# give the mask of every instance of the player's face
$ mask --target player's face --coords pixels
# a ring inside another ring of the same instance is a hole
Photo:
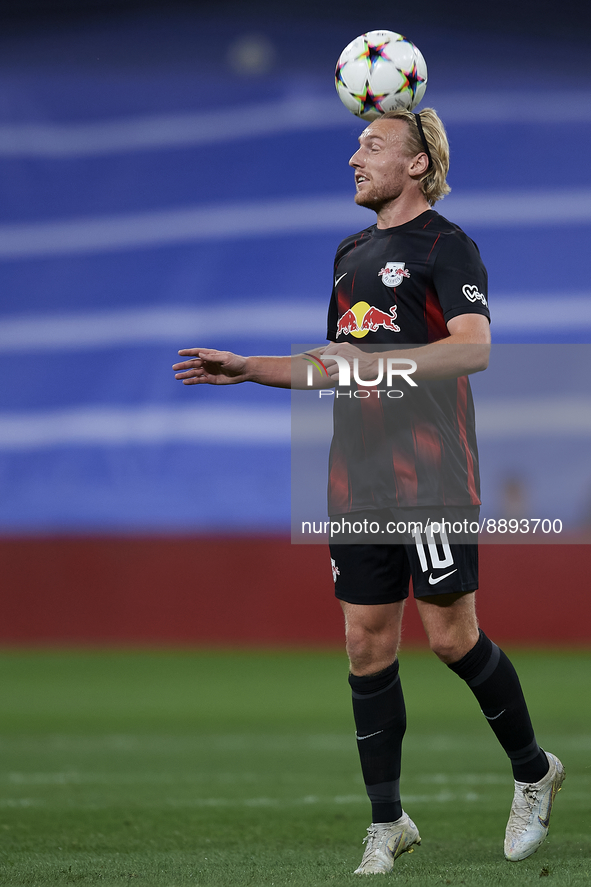
[[[356,203],[378,211],[383,206],[400,196],[405,189],[412,186],[414,180],[409,174],[409,169],[412,163],[406,144],[408,125],[404,120],[393,119],[381,120],[377,119],[370,124],[359,137],[360,147],[348,162],[355,169]]]

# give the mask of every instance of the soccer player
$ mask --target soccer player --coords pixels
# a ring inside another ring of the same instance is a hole
[[[444,126],[432,108],[416,114],[405,111],[390,112],[373,121],[360,135],[359,148],[349,162],[355,173],[356,203],[376,211],[376,224],[344,240],[337,249],[327,337],[332,344],[316,351],[336,384],[343,358],[357,367],[355,397],[335,397],[335,429],[329,471],[329,515],[397,519],[439,507],[439,515],[465,516],[470,523],[480,506],[478,467],[472,400],[467,375],[486,369],[490,339],[486,272],[475,244],[456,226],[431,209],[446,194],[449,151]],[[478,628],[474,596],[478,585],[478,549],[468,541],[448,541],[444,526],[431,526],[396,544],[344,543],[330,545],[336,593],[344,612],[356,734],[363,776],[373,813],[358,874],[390,872],[397,857],[421,842],[417,827],[402,809],[399,790],[401,750],[406,721],[398,658],[403,610],[411,576],[417,606],[432,650],[471,690],[510,761],[514,779],[514,797],[503,846],[507,860],[522,860],[536,851],[547,834],[553,800],[565,777],[561,761],[538,746],[516,671],[505,654]],[[233,384],[248,381],[279,387],[306,387],[308,363],[304,354],[294,357],[250,357],[199,347],[178,352],[186,359],[172,367],[183,384]],[[380,379],[379,362],[404,361],[413,369],[414,396],[393,401],[363,380]]]

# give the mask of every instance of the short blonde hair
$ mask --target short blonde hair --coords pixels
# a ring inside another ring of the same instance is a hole
[[[451,190],[446,180],[449,169],[449,145],[444,125],[433,108],[424,108],[420,113],[421,124],[431,157],[431,164],[420,180],[421,189],[426,199],[431,206],[437,201],[449,194]],[[399,119],[406,120],[408,124],[407,145],[410,157],[420,153],[425,153],[425,149],[414,113],[406,110],[397,110],[384,113],[379,119]]]

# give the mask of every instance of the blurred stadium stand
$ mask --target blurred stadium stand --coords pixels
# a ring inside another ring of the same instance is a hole
[[[474,4],[442,4],[430,2],[387,19],[370,4],[356,17],[352,3],[327,4],[312,22],[309,2],[283,20],[268,4],[216,4],[216,16],[207,4],[25,0],[18,4],[0,3],[0,189],[0,530],[6,538],[38,535],[288,533],[290,486],[290,393],[247,386],[224,390],[182,387],[171,375],[177,349],[199,344],[247,353],[287,353],[296,342],[323,343],[334,250],[342,237],[371,223],[372,215],[353,205],[349,160],[361,126],[339,103],[333,88],[333,68],[340,51],[356,34],[377,26],[400,29],[420,46],[429,64],[430,81],[424,105],[434,105],[449,127],[453,194],[438,209],[464,226],[478,244],[489,269],[495,343],[591,343],[591,292],[586,260],[591,215],[591,60],[585,48],[591,12],[579,6],[576,21],[565,5],[536,4],[535,20],[526,6],[493,3],[467,17]],[[550,408],[546,430],[537,426],[533,442],[505,431],[506,458],[495,436],[482,476],[492,504],[503,483],[517,475],[529,489],[535,505],[551,517],[558,489],[564,491],[563,515],[572,529],[590,513],[591,477],[587,454],[591,429],[591,401],[582,375],[570,419],[559,442]],[[548,459],[566,460],[569,477],[548,484]],[[544,388],[527,395],[544,400]]]
[[[523,0],[519,4],[506,0],[482,4],[477,7],[469,0],[449,0],[444,4],[436,0],[422,0],[419,8],[413,8],[410,4],[395,11],[397,27],[415,25],[420,21],[428,21],[433,27],[466,29],[467,24],[472,31],[493,30],[501,35],[522,33],[528,36],[547,35],[556,38],[569,35],[581,38],[585,30],[591,28],[591,9],[576,0],[567,0],[559,5],[553,0]],[[208,15],[212,10],[211,0],[17,0],[0,0],[0,14],[6,22],[23,22],[30,28],[31,20],[82,19],[90,16],[126,14],[131,11],[151,9],[180,10]],[[296,4],[281,7],[271,0],[251,0],[246,4],[240,0],[220,0],[215,5],[215,12],[228,18],[245,17],[269,19],[278,18],[302,18],[311,22],[324,20],[348,22],[351,26],[363,16],[375,18],[373,22],[363,24],[359,32],[381,26],[378,22],[383,21],[384,7],[381,0],[366,0],[361,14],[358,0],[327,0],[320,4],[315,0],[301,0]]]
[[[353,205],[349,159],[360,125],[337,101],[332,82],[333,61],[354,32],[349,25],[272,22],[245,32],[243,23],[200,17],[187,8],[153,9],[129,15],[62,22],[57,28],[23,31],[0,38],[0,160],[2,199],[0,206],[1,367],[0,416],[0,525],[4,532],[160,531],[287,531],[289,520],[289,393],[250,386],[229,390],[183,388],[169,371],[178,348],[199,344],[250,353],[287,353],[294,342],[323,342],[334,249],[341,237],[372,222],[372,214]],[[448,123],[452,149],[451,194],[440,210],[464,225],[480,246],[490,272],[495,341],[591,341],[591,300],[584,254],[591,221],[591,174],[583,159],[591,142],[591,76],[573,81],[539,58],[537,43],[511,39],[531,77],[527,89],[516,85],[483,35],[463,50],[464,35],[444,35],[417,25],[412,34],[430,62],[428,98]],[[567,520],[587,510],[591,478],[583,477]],[[509,455],[490,480],[494,490],[502,473],[521,473],[523,460]],[[458,79],[458,57],[463,53],[479,77]],[[582,161],[564,163],[564,130]]]

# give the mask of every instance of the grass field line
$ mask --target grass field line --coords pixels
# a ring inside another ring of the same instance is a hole
[[[429,784],[446,784],[489,785],[500,785],[511,781],[511,776],[506,774],[488,773],[474,774],[476,773],[464,774],[460,773],[448,774],[428,774],[424,776],[416,776],[406,777],[406,782],[413,782]],[[577,783],[578,785],[591,783],[591,773],[588,775],[577,775]]]
[[[354,731],[341,734],[325,733],[318,734],[305,732],[272,734],[256,733],[196,733],[184,736],[160,734],[110,734],[102,735],[51,734],[36,736],[26,735],[0,736],[0,751],[27,750],[78,752],[109,751],[121,753],[160,752],[166,755],[173,753],[192,753],[198,751],[215,749],[222,752],[254,751],[271,752],[290,752],[303,750],[318,751],[346,751],[354,747]]]
[[[40,772],[10,772],[0,775],[0,781],[12,785],[35,786],[84,785],[177,785],[181,777],[184,784],[201,784],[205,782],[225,783],[234,786],[240,783],[248,783],[259,782],[265,778],[264,773],[238,770],[230,772],[218,772],[211,774],[184,772],[169,772],[165,773],[143,772],[128,773],[112,772],[56,771]],[[405,780],[406,784],[437,785],[466,785],[470,786],[499,785],[507,784],[510,780],[508,773],[435,773],[422,775],[406,775]],[[591,781],[591,776],[581,778],[586,783]]]
[[[13,772],[0,775],[0,783],[16,786],[36,787],[73,786],[159,786],[163,785],[178,786],[181,777],[183,786],[194,785],[196,789],[205,782],[231,785],[234,791],[240,782],[257,783],[268,781],[263,773],[217,773],[212,776],[202,774],[184,773],[155,774],[151,773],[137,773],[133,774],[111,773],[54,772],[42,773],[26,773]],[[407,789],[419,785],[426,785],[452,787],[467,786],[474,787],[503,786],[512,784],[511,777],[508,773],[438,774],[408,775],[403,779]],[[591,774],[577,774],[576,781],[577,788],[585,791],[586,798],[591,787]],[[442,789],[439,795],[415,795],[411,796],[430,799],[442,797],[450,792]],[[340,803],[342,797],[357,797],[357,795],[336,796],[335,803]],[[571,790],[569,781],[569,798],[577,797]],[[463,794],[466,800],[472,800],[468,792]],[[308,803],[310,798],[318,800],[317,796],[306,796]],[[228,802],[235,798],[235,791],[231,798],[227,798]],[[284,799],[277,799],[277,803],[282,803]],[[220,803],[225,803],[225,799],[220,799]],[[18,803],[25,803],[23,799]]]
[[[179,807],[226,806],[236,804],[247,807],[271,807],[323,805],[328,806],[337,805],[368,804],[367,794],[361,794],[341,795],[329,797],[310,795],[301,798],[285,799],[270,798],[266,797],[246,799],[237,802],[233,799],[221,799],[215,798],[174,801],[172,806]],[[458,803],[472,803],[482,800],[482,796],[472,792],[456,793],[447,791],[443,791],[435,794],[404,795],[405,803],[427,804],[436,803],[446,804],[451,802]]]
[[[45,802],[39,799],[23,798],[0,798],[0,808],[24,808],[38,806],[44,806]]]
[[[156,800],[141,799],[142,809],[182,810],[217,808],[235,809],[269,808],[277,811],[297,808],[316,807],[334,808],[348,806],[367,805],[368,801],[365,793],[330,796],[309,795],[301,797],[281,798],[264,796],[239,799],[235,797],[160,798]],[[435,793],[416,794],[403,792],[404,805],[470,805],[486,803],[489,810],[505,809],[508,800],[473,791],[458,792],[450,791],[442,791]],[[78,810],[95,811],[119,808],[119,802],[88,800],[81,802],[73,799],[13,798],[0,798],[0,809],[39,808],[50,810]],[[567,796],[561,799],[561,804],[567,802],[570,810],[577,808],[588,809],[589,792],[579,783],[576,790],[569,790]]]
[[[34,773],[12,772],[7,773],[5,777],[6,782],[13,785],[41,786],[50,785],[148,785],[177,785],[179,781],[179,773],[156,773],[150,772],[128,773],[94,773],[74,771],[56,772]],[[240,778],[244,781],[254,781],[260,777],[256,774],[226,774],[216,773],[213,779],[217,781],[235,782]],[[201,774],[182,773],[182,779],[184,783],[200,783],[204,781],[212,781],[212,777],[208,777]]]
[[[45,753],[53,751],[79,752],[112,751],[121,753],[152,752],[166,755],[197,752],[201,750],[227,752],[249,751],[272,752],[312,751],[347,752],[355,747],[354,732],[332,733],[298,732],[271,734],[249,732],[215,733],[196,733],[188,735],[172,735],[148,733],[91,735],[63,734],[32,735],[28,734],[0,735],[0,752],[23,751],[41,751]],[[452,733],[422,733],[410,727],[405,742],[405,748],[411,747],[420,751],[442,752],[466,749],[472,752],[478,747],[495,748],[495,738],[488,734],[463,736]],[[552,734],[542,733],[541,744],[545,747],[563,751],[591,752],[591,733]]]
[[[161,798],[156,801],[142,800],[142,807],[195,808],[226,807],[230,808],[239,807],[248,808],[263,807],[279,809],[317,805],[321,806],[368,805],[367,795],[363,793],[331,796],[309,795],[291,798],[257,797],[238,799],[234,797],[182,798]],[[70,809],[104,809],[113,805],[107,803],[100,803],[89,801],[82,803],[70,799],[61,805],[55,797],[51,800],[24,798],[1,798],[0,807],[23,807],[42,806],[50,809],[66,807]],[[437,793],[404,795],[405,803],[422,804],[473,803],[483,800],[483,796],[473,792],[461,792],[441,791]]]

